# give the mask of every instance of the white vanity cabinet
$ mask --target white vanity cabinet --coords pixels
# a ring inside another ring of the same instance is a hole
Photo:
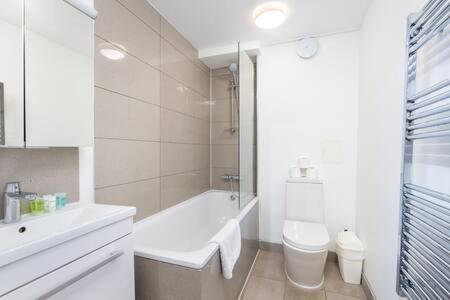
[[[83,300],[88,299],[103,300],[123,300],[134,299],[134,277],[133,216],[137,210],[133,207],[116,206],[95,204],[84,205],[72,204],[65,209],[41,216],[26,216],[20,223],[0,224],[0,264],[0,300],[56,299],[65,300]]]
[[[0,22],[0,27],[2,39],[0,65],[0,82],[3,82],[3,117],[0,121],[5,138],[0,144],[7,147],[84,147],[93,145],[94,119],[94,19],[75,6],[77,2],[86,6],[91,0],[21,0],[0,1],[0,21],[9,23],[9,27]],[[3,38],[3,31],[7,31],[6,39]]]

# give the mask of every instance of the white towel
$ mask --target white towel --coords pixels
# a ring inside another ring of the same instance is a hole
[[[241,238],[240,225],[237,219],[230,219],[225,225],[210,241],[210,243],[218,244],[219,248],[222,270],[224,278],[228,279],[232,279],[232,272],[235,264],[240,255],[241,245]]]

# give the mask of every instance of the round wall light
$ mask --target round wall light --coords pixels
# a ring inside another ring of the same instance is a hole
[[[277,2],[267,2],[258,6],[254,11],[253,15],[256,26],[263,29],[271,29],[279,26],[285,21],[286,17],[286,7],[283,3]]]

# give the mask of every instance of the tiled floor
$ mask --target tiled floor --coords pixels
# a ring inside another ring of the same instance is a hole
[[[257,261],[243,294],[242,300],[351,300],[366,299],[365,295],[361,286],[357,285],[348,284],[343,281],[340,275],[337,263],[327,262],[325,273],[325,281],[324,288],[318,291],[310,292],[301,290],[289,283],[284,272],[284,259],[282,253],[264,251],[260,251]]]

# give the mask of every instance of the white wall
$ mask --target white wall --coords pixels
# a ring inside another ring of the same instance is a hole
[[[296,43],[282,44],[263,48],[258,61],[258,172],[259,188],[258,195],[261,201],[260,218],[260,238],[265,241],[281,244],[283,223],[285,212],[285,183],[288,173],[288,168],[296,163],[296,159],[303,154],[308,154],[317,166],[324,181],[325,214],[326,224],[332,240],[331,249],[334,249],[334,242],[337,232],[346,228],[355,229],[355,214],[357,130],[357,117],[359,34],[354,32],[320,38],[320,51],[317,56],[309,60],[300,59],[295,52]]]
[[[404,91],[405,36],[407,14],[418,10],[428,1],[424,0],[402,0],[396,1],[378,0],[372,1],[362,28],[359,111],[358,136],[357,232],[366,248],[366,256],[364,272],[377,298],[381,300],[397,299],[396,291],[399,207],[401,160],[402,123]]]

